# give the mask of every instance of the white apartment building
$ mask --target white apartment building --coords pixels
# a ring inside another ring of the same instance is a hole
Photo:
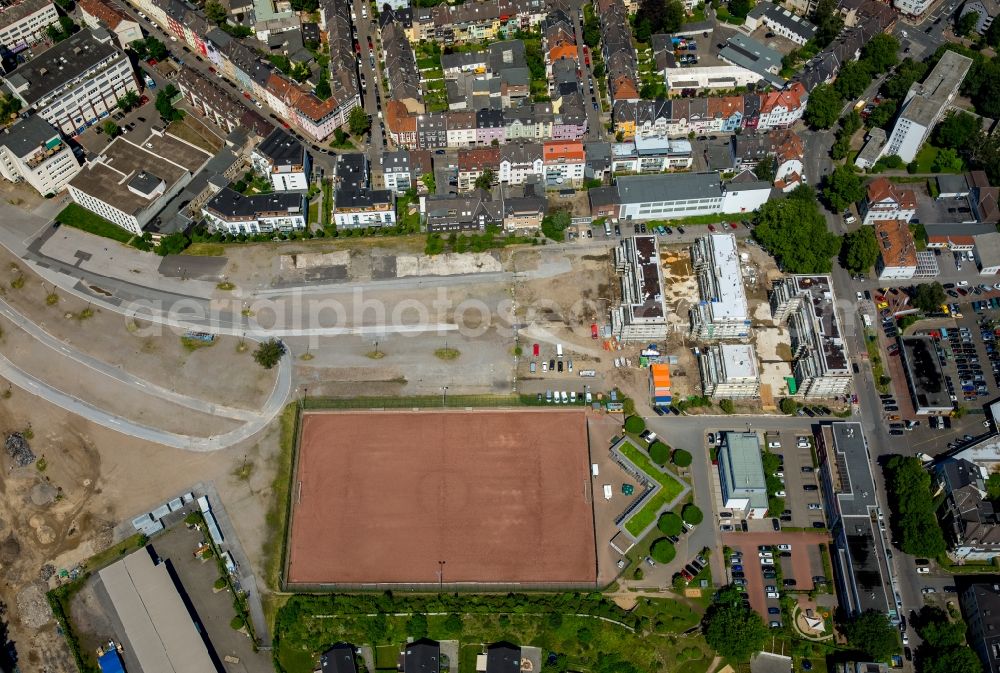
[[[507,143],[500,148],[500,158],[498,174],[498,182],[510,185],[523,185],[529,176],[543,175],[545,170],[542,155],[542,145],[538,143]]]
[[[262,233],[287,232],[304,229],[306,225],[306,215],[305,196],[299,193],[287,192],[245,196],[228,188],[224,188],[210,200],[201,210],[213,229],[235,235],[244,234],[253,235]]]
[[[667,332],[666,307],[664,300],[662,270],[660,266],[657,237],[645,235],[624,238],[615,250],[615,263],[617,271],[621,276],[622,302],[611,311],[612,331],[620,341],[646,341],[666,338]]]
[[[58,131],[42,118],[35,115],[22,120],[0,134],[0,175],[11,182],[25,181],[43,196],[59,193],[81,169],[79,162]]]
[[[48,26],[58,22],[58,15],[55,5],[49,0],[23,0],[4,7],[0,13],[0,44],[11,51],[18,52],[29,46],[46,39]]]
[[[895,8],[904,14],[915,17],[924,14],[934,1],[932,0],[894,0],[893,4]]]
[[[769,200],[772,184],[738,176],[732,181],[723,184],[720,174],[715,172],[677,173],[656,175],[626,176],[617,178],[615,187],[604,190],[589,190],[594,216],[608,215],[622,221],[677,218],[718,213],[734,214],[754,211]],[[597,204],[597,198],[606,197],[609,204]]]
[[[787,277],[775,283],[769,299],[775,322],[788,324],[793,358],[793,371],[796,387],[789,393],[808,398],[828,398],[848,394],[852,384],[852,374],[842,328],[836,309],[836,299],[829,276],[815,276],[798,275]]]
[[[749,336],[751,322],[743,283],[741,265],[734,234],[712,234],[697,239],[692,247],[692,264],[698,278],[701,301],[690,310],[691,333],[694,338],[709,340],[724,339],[740,339]]]
[[[747,16],[745,23],[746,28],[754,32],[758,27],[763,26],[775,34],[802,46],[815,37],[817,30],[816,26],[806,19],[774,3],[766,1],[756,4]]]
[[[673,91],[677,91],[688,88],[701,89],[730,89],[741,88],[760,81],[760,75],[748,69],[734,65],[723,65],[719,66],[676,67],[663,69],[660,73],[664,75],[667,88]]]
[[[883,147],[880,156],[898,155],[904,162],[912,162],[923,143],[954,99],[972,63],[971,59],[950,50],[945,53],[923,83],[913,83],[904,99],[900,114],[886,143]]]
[[[26,109],[31,109],[69,136],[76,135],[115,110],[119,99],[128,91],[139,92],[129,58],[112,43],[112,37],[108,33],[106,39],[99,40],[88,30],[82,30],[20,67],[2,78],[13,94],[19,98]]]
[[[303,145],[280,127],[276,127],[251,153],[251,162],[255,171],[261,175],[268,177],[273,189],[278,192],[291,191],[308,191],[310,180],[310,156]]]
[[[149,137],[137,144],[124,136],[117,138],[105,148],[101,155],[89,161],[67,186],[70,194],[75,202],[136,235],[141,235],[145,226],[161,211],[164,205],[181,191],[211,158],[208,153],[175,137],[154,130]]]
[[[754,399],[760,396],[760,374],[754,347],[749,344],[723,344],[703,349],[699,360],[704,394],[715,399]]]

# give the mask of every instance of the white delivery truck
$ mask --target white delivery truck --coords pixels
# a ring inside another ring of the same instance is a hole
[[[562,344],[557,344],[556,352],[557,356],[557,358],[563,358],[563,349]]]
[[[603,487],[604,492],[604,496],[606,500],[612,500],[612,486],[609,484],[605,484]]]
[[[596,477],[599,476],[599,465],[593,462],[592,467],[592,476]]]

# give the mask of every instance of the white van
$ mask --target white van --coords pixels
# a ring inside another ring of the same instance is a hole
[[[563,356],[563,349],[562,344],[557,344],[556,352],[557,358],[562,358]]]
[[[608,237],[612,236],[611,235],[611,228],[609,223],[605,222],[604,226],[605,234]]]

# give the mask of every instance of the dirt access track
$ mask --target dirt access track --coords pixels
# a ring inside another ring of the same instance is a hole
[[[583,411],[476,410],[472,411],[342,412],[304,413],[295,475],[287,581],[289,585],[480,584],[596,586],[597,563],[588,453],[587,413]]]

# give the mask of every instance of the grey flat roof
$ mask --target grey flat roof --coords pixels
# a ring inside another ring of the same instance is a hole
[[[19,95],[31,106],[46,95],[78,77],[119,50],[111,43],[98,42],[88,29],[83,29],[27,63],[19,67],[6,77],[12,88],[19,91]]]
[[[719,53],[719,58],[752,71],[774,83],[783,83],[784,79],[778,74],[781,68],[782,58],[781,54],[753,39],[741,34],[736,34],[728,40],[727,44]]]
[[[28,16],[35,13],[52,4],[51,0],[23,0],[5,7],[0,12],[0,27],[7,27]]]
[[[625,204],[649,202],[670,201],[685,199],[704,199],[721,197],[722,193],[720,175],[715,172],[703,172],[699,173],[683,173],[641,176],[625,176],[617,178],[616,183],[620,203]]]
[[[935,344],[930,336],[911,336],[900,338],[903,361],[915,406],[919,414],[921,409],[929,410],[940,409],[949,409],[953,406],[948,392],[944,384],[944,373],[936,352]]]
[[[835,458],[839,483],[834,486],[842,515],[869,517],[869,507],[877,507],[877,502],[866,442],[861,424],[856,422],[833,422],[830,427],[834,445]]]
[[[55,137],[60,137],[58,131],[47,121],[39,115],[33,115],[23,119],[0,134],[0,146],[6,147],[17,157],[25,157]]]
[[[983,267],[990,267],[1000,265],[1000,233],[996,232],[991,232],[974,236],[976,253]]]
[[[100,579],[125,629],[125,636],[144,673],[217,673],[204,643],[192,620],[164,563],[155,566],[148,550],[144,549],[130,555],[99,572]]]
[[[268,137],[264,139],[256,149],[258,153],[269,158],[275,166],[300,166],[304,164],[304,148],[302,144],[282,129],[276,127]]]

